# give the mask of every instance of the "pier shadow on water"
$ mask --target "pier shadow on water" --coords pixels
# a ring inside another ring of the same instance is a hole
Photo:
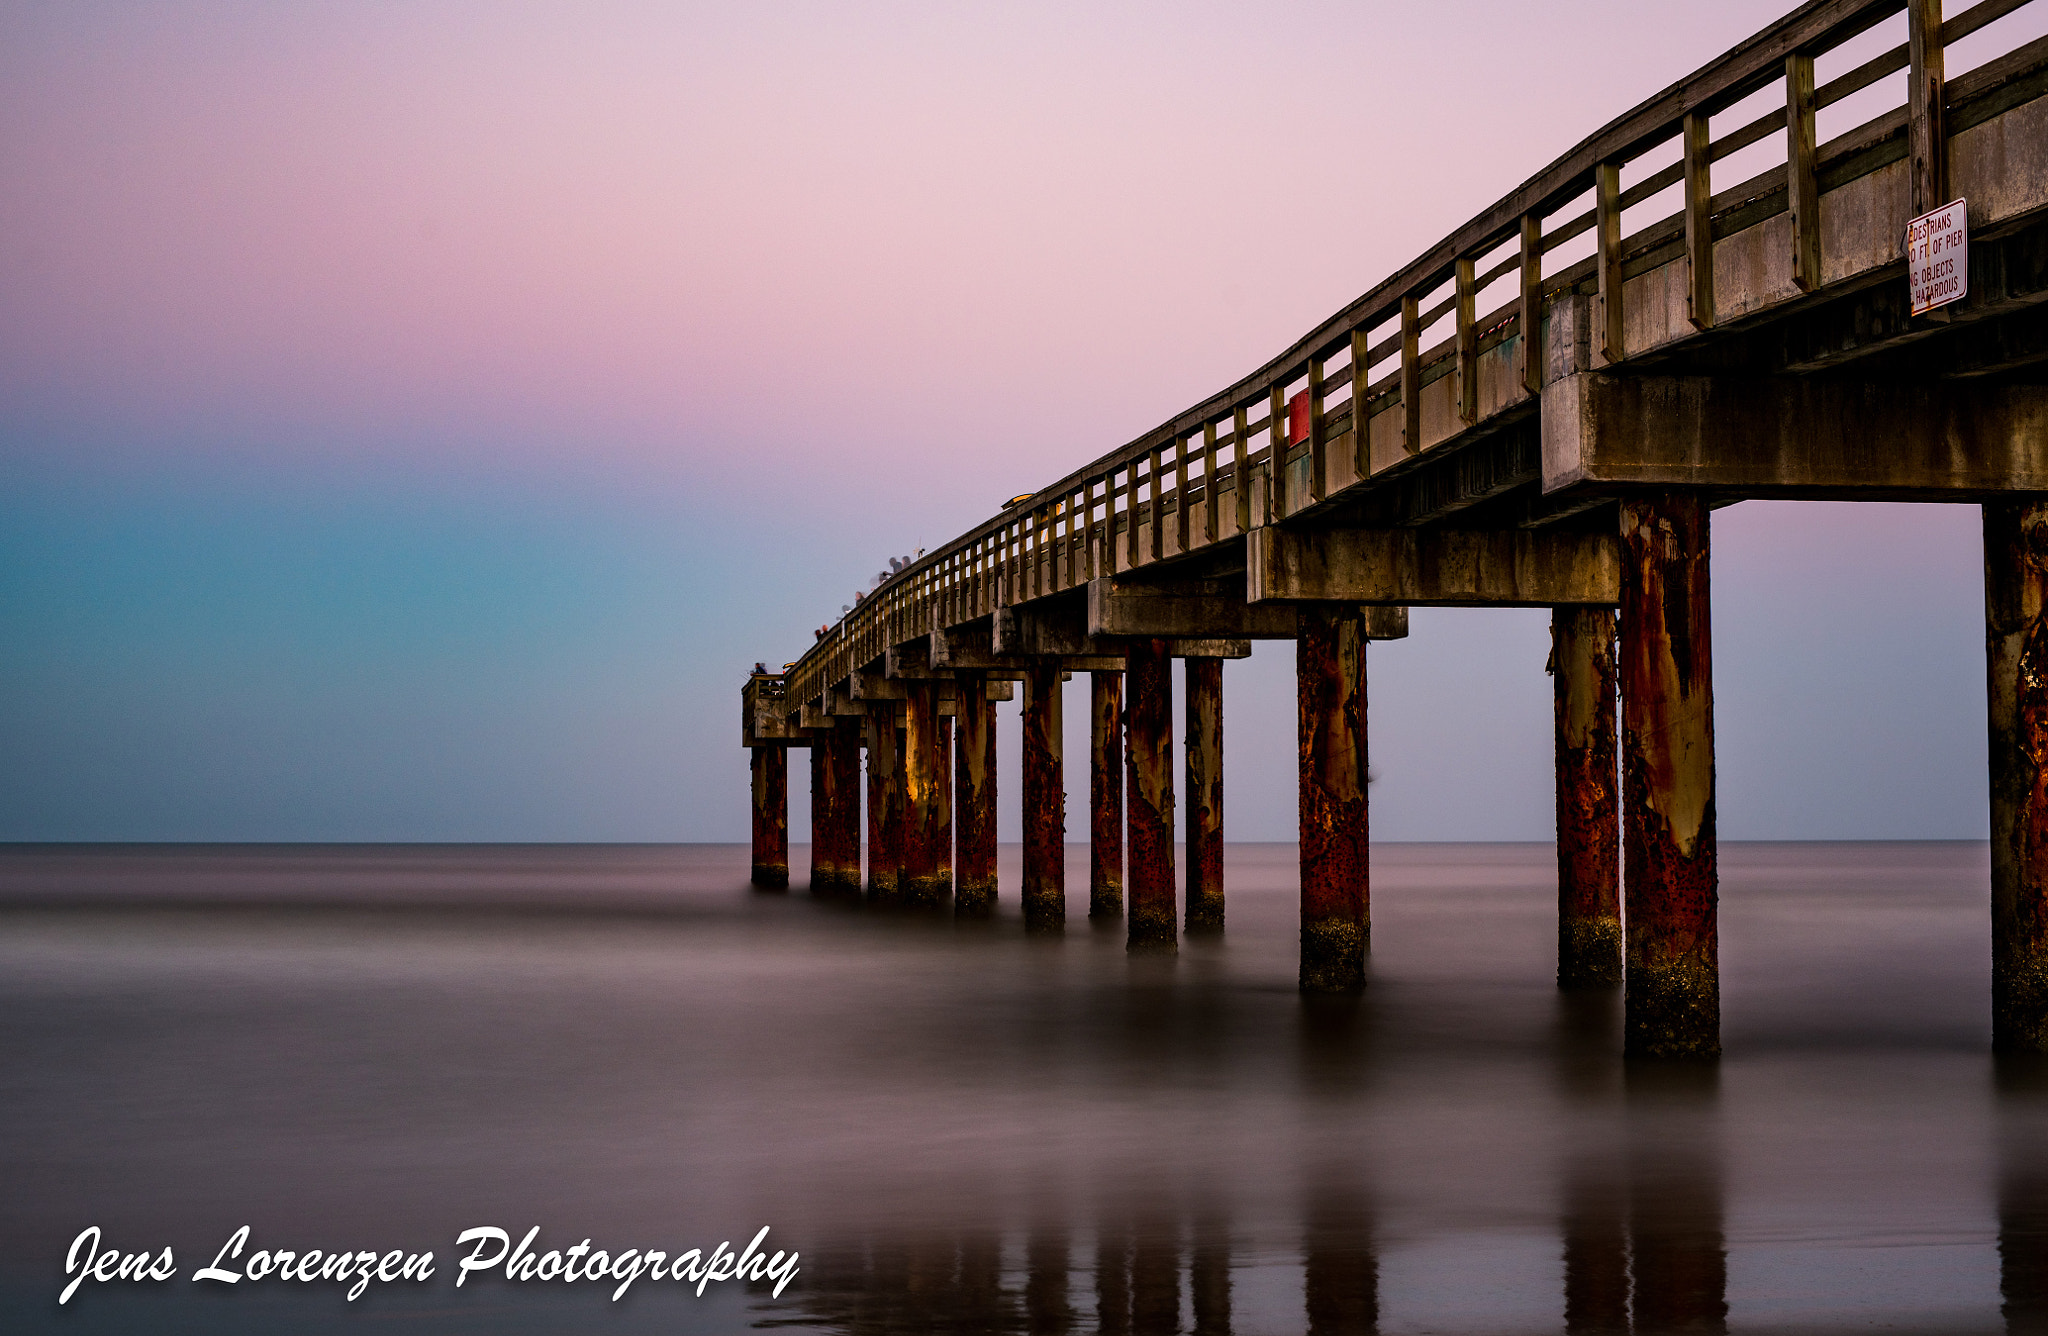
[[[1554,878],[1548,846],[1388,846],[1376,855],[1371,983],[1363,997],[1303,999],[1296,990],[1292,847],[1229,848],[1229,932],[1166,957],[1127,957],[1119,928],[1085,919],[1085,850],[1075,849],[1067,930],[1026,935],[1009,861],[995,915],[979,923],[745,888],[745,848],[11,850],[0,855],[0,1322],[8,1331],[697,1331],[1186,1333],[2048,1331],[2048,1081],[2037,1067],[1993,1063],[1985,1040],[1987,901],[1982,845],[1732,846],[1723,853],[1724,1061],[1714,1066],[1624,1064],[1617,996],[1554,989]],[[802,1258],[793,1283],[714,1286],[540,1284],[483,1272],[453,1288],[458,1231],[539,1227],[542,1248],[737,1247],[761,1227]],[[443,1273],[421,1287],[377,1286],[353,1304],[328,1285],[201,1287],[189,1278],[244,1223],[268,1246],[434,1248]],[[88,1224],[124,1247],[175,1247],[181,1277],[157,1286],[91,1285],[60,1310],[64,1248]]]

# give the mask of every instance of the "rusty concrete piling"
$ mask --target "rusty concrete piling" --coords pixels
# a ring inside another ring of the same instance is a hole
[[[1123,914],[1123,874],[1124,770],[1122,725],[1123,673],[1116,671],[1091,672],[1090,858],[1090,918],[1116,918]]]
[[[1174,868],[1174,790],[1171,763],[1172,686],[1171,661],[1166,642],[1157,638],[1130,641],[1126,663],[1127,716],[1128,950],[1177,950],[1176,902]]]
[[[906,905],[916,908],[933,908],[943,905],[951,890],[950,797],[943,782],[945,765],[939,712],[939,686],[934,680],[904,682],[904,743],[902,777],[904,811],[899,896]]]
[[[955,717],[943,714],[938,720],[939,783],[943,804],[938,833],[940,863],[947,871],[949,893],[955,876],[953,790]]]
[[[751,749],[752,807],[752,885],[763,889],[784,890],[788,884],[787,793],[787,750],[780,746],[759,746]]]
[[[956,718],[954,784],[957,833],[955,913],[961,916],[985,915],[993,909],[997,887],[996,737],[993,702],[988,697],[987,684],[980,676],[963,673],[960,677],[959,713]]]
[[[892,902],[897,898],[902,861],[903,805],[902,759],[903,735],[896,722],[895,710],[890,702],[870,702],[864,729],[867,758],[867,896],[871,901]]]
[[[1552,655],[1555,707],[1556,814],[1559,897],[1557,981],[1560,987],[1616,987],[1622,983],[1623,947],[1620,902],[1619,818],[1616,725],[1615,615],[1607,607],[1573,606],[1553,609]]]
[[[1336,604],[1302,605],[1296,646],[1299,731],[1299,773],[1301,928],[1299,985],[1304,992],[1341,992],[1363,989],[1369,938],[1369,867],[1366,625],[1359,608]]]
[[[1222,932],[1224,925],[1222,727],[1222,658],[1202,656],[1185,659],[1185,720],[1184,753],[1187,805],[1185,824],[1186,868],[1185,912],[1186,930],[1191,934]]]
[[[2007,1053],[2048,1053],[2048,504],[2030,499],[1984,503],[1983,518],[1986,606],[1992,908],[1992,1033],[1994,1050]]]
[[[860,746],[856,721],[841,718],[831,727],[816,731],[812,738],[812,860],[811,889],[814,894],[826,894],[860,887]]]
[[[1639,1057],[1711,1057],[1719,1055],[1717,888],[1709,586],[1709,533],[1706,500],[1695,492],[1659,491],[1630,494],[1620,502],[1621,553],[1620,660],[1626,937],[1625,1053]]]
[[[1062,675],[1058,660],[1038,659],[1027,670],[1021,747],[1023,838],[1022,899],[1027,929],[1052,930],[1064,925],[1064,790],[1062,756]]]

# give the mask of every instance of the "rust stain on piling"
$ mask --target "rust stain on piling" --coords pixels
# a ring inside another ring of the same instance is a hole
[[[903,748],[902,731],[897,725],[893,706],[886,703],[870,703],[866,717],[868,873],[867,896],[872,901],[893,902],[897,896],[902,859],[903,797],[901,756]]]
[[[777,745],[752,748],[752,884],[761,889],[783,890],[788,886],[787,824],[787,758],[785,749]]]
[[[2048,1053],[2048,506],[2038,502],[1987,502],[1983,508],[1986,584],[1989,760],[1992,864],[1993,1043],[1997,1052]]]
[[[860,754],[856,721],[839,719],[833,727],[817,731],[812,737],[812,893],[821,895],[860,887]]]
[[[1027,672],[1021,748],[1023,825],[1022,897],[1027,929],[1052,931],[1064,923],[1064,797],[1062,760],[1061,671],[1056,661],[1037,660]]]
[[[1620,506],[1623,557],[1620,672],[1621,676],[1626,908],[1625,1051],[1633,1057],[1711,1057],[1719,1054],[1717,895],[1707,508],[1695,494],[1664,492],[1631,495]]]
[[[1124,765],[1122,727],[1123,673],[1115,671],[1091,672],[1090,863],[1090,918],[1114,918],[1123,914]]]
[[[1355,991],[1365,986],[1364,964],[1369,942],[1369,832],[1367,792],[1366,653],[1365,627],[1357,608],[1303,604],[1296,643],[1299,732],[1301,935],[1300,988],[1315,992]]]
[[[1192,657],[1185,660],[1186,708],[1184,751],[1188,810],[1185,822],[1187,868],[1185,918],[1189,934],[1222,932],[1225,910],[1223,875],[1222,658]]]
[[[905,683],[903,775],[904,824],[903,829],[903,860],[898,891],[905,904],[915,908],[941,907],[951,890],[950,799],[945,784],[937,682],[926,680]]]
[[[958,839],[955,902],[956,915],[973,916],[989,913],[997,896],[996,751],[993,702],[989,700],[984,679],[963,674],[960,679],[960,702],[955,733],[955,804],[958,815]]]
[[[1623,947],[1620,902],[1619,810],[1615,715],[1616,696],[1615,615],[1602,607],[1560,607],[1553,612],[1553,668],[1555,697],[1557,846],[1559,870],[1558,981],[1560,987],[1615,987],[1622,983]]]
[[[1128,885],[1127,946],[1132,951],[1178,949],[1174,876],[1174,794],[1171,767],[1172,664],[1163,639],[1130,641],[1126,662]]]

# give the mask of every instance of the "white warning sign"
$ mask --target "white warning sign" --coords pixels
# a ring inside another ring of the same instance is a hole
[[[1966,201],[1959,199],[1909,222],[1906,237],[1911,313],[1916,316],[1966,297],[1968,290],[1968,243]]]

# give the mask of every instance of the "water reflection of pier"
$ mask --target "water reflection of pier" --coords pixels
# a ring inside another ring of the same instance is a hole
[[[1103,1336],[1142,1336],[1181,1332],[1219,1336],[1245,1329],[1234,1318],[1234,1260],[1232,1235],[1219,1218],[1191,1221],[1156,1215],[1097,1219],[1085,1231],[1045,1226],[1008,1242],[998,1232],[969,1230],[878,1236],[807,1259],[801,1290],[764,1303],[764,1326],[815,1326],[859,1336],[889,1333],[1099,1333]],[[1726,1270],[1718,1180],[1710,1165],[1667,1160],[1647,1167],[1644,1177],[1618,1181],[1595,1170],[1569,1183],[1560,1230],[1562,1259],[1558,1306],[1567,1333],[1725,1332]],[[1317,1190],[1305,1201],[1300,1238],[1301,1328],[1313,1336],[1351,1336],[1380,1330],[1381,1282],[1374,1215],[1364,1195],[1348,1184]],[[1006,1270],[1006,1253],[1021,1264]]]
[[[859,1336],[902,1331],[1204,1335],[1269,1329],[1276,1291],[1295,1286],[1291,1321],[1313,1336],[1377,1332],[1387,1305],[1385,1258],[1416,1240],[1393,1226],[1397,1213],[1374,1178],[1372,1146],[1357,1149],[1299,1165],[1292,1225],[1254,1209],[1238,1214],[1219,1196],[1153,1187],[1066,1209],[1044,1201],[1028,1225],[875,1232],[806,1260],[802,1292],[786,1294],[766,1325],[814,1325]],[[1717,1071],[1691,1068],[1626,1069],[1592,1055],[1608,1053],[1619,1013],[1610,996],[1598,1015],[1581,1000],[1561,999],[1552,1073],[1556,1092],[1575,1113],[1553,1163],[1529,1166],[1555,1183],[1556,1288],[1547,1296],[1522,1296],[1529,1311],[1552,1313],[1549,1328],[1573,1334],[1727,1331],[1727,1269]],[[2048,1295],[2048,1190],[2048,1173],[2014,1178],[2005,1212],[2009,1312]],[[1297,1076],[1313,1093],[1337,1095],[1347,1069],[1354,1084],[1367,1077],[1356,1060],[1367,1028],[1356,1016],[1319,1014],[1298,1033]]]

